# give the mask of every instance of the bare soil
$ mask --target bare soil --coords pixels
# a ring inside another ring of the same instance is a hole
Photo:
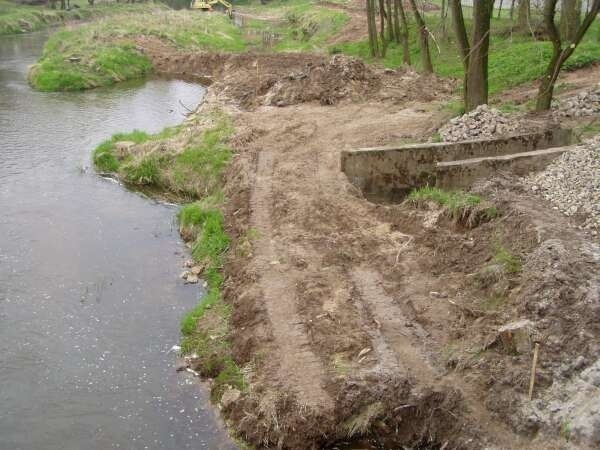
[[[348,182],[340,169],[340,151],[352,148],[426,139],[446,120],[440,108],[453,89],[450,82],[406,72],[386,72],[371,68],[352,58],[302,54],[270,55],[180,54],[148,39],[138,41],[161,73],[211,82],[204,108],[217,105],[233,116],[236,134],[230,142],[236,154],[225,178],[227,225],[233,240],[225,268],[224,298],[232,307],[232,352],[237,363],[243,368],[250,387],[235,401],[223,406],[222,411],[238,434],[254,446],[299,449],[328,447],[368,437],[373,446],[384,448],[560,449],[569,446],[558,426],[530,419],[525,412],[532,354],[508,351],[498,338],[498,327],[519,319],[531,319],[541,350],[535,393],[538,397],[553,384],[560,365],[581,355],[585,362],[580,371],[599,357],[600,321],[597,290],[598,246],[549,207],[530,197],[514,178],[498,178],[478,187],[480,194],[497,206],[501,216],[471,229],[450,221],[435,205],[379,205],[368,202]],[[518,270],[509,270],[496,259],[500,248],[518,260]],[[236,251],[253,229],[252,251]]]

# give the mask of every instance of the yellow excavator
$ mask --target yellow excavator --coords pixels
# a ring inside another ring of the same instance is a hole
[[[211,11],[213,10],[213,6],[218,4],[222,5],[225,9],[230,18],[232,14],[232,4],[225,0],[192,0],[190,5],[190,9],[196,10]]]

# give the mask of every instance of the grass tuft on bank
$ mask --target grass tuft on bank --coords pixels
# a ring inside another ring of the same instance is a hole
[[[213,195],[217,192],[221,182],[221,174],[231,158],[231,153],[226,141],[233,131],[228,117],[219,112],[213,112],[203,119],[211,121],[211,125],[201,133],[194,132],[195,126],[186,128],[187,132],[182,132],[182,127],[167,128],[160,133],[151,135],[136,130],[131,133],[117,134],[97,147],[93,155],[93,162],[98,171],[115,174],[126,183],[134,187],[147,188],[163,191],[176,200],[188,201]],[[118,148],[129,143],[142,144],[134,152],[122,151]]]
[[[232,52],[242,51],[247,47],[239,29],[224,15],[216,14],[201,14],[196,12],[163,10],[149,11],[142,14],[124,14],[113,17],[109,20],[101,20],[74,28],[58,31],[49,37],[40,60],[30,70],[29,81],[34,88],[43,91],[75,91],[110,85],[123,81],[145,77],[153,71],[150,60],[136,44],[136,39],[142,36],[154,37],[176,48],[184,50],[214,50]]]
[[[474,227],[483,222],[489,221],[499,216],[499,212],[495,206],[483,200],[480,196],[460,191],[447,191],[436,187],[424,186],[410,192],[408,196],[408,202],[418,207],[423,206],[430,202],[438,205],[443,208],[444,214],[456,222],[470,227]]]
[[[195,261],[205,266],[203,277],[207,284],[206,293],[197,306],[183,317],[181,324],[181,330],[183,337],[181,346],[183,354],[197,354],[199,364],[195,367],[204,376],[213,378],[215,382],[212,392],[213,400],[218,401],[228,385],[243,391],[245,384],[243,374],[232,358],[230,344],[228,339],[231,308],[222,299],[221,287],[223,282],[223,277],[221,273],[222,259],[229,246],[229,238],[224,230],[222,213],[217,209],[196,204],[183,206],[179,214],[180,225],[194,228],[198,232],[193,245],[192,255]]]

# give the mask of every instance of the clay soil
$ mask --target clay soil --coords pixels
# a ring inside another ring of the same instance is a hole
[[[581,355],[589,362],[598,358],[599,310],[591,280],[598,280],[598,266],[591,256],[598,242],[576,230],[550,207],[535,200],[511,177],[494,179],[477,188],[482,196],[495,204],[500,216],[471,228],[451,220],[436,205],[375,204],[363,199],[340,170],[340,152],[345,149],[428,139],[446,118],[440,110],[454,88],[450,82],[402,71],[391,73],[373,69],[351,58],[300,54],[278,55],[179,54],[150,39],[138,41],[162,74],[192,78],[211,85],[203,109],[217,106],[232,115],[236,132],[231,142],[235,155],[225,177],[227,227],[233,240],[225,268],[224,300],[232,306],[231,342],[234,358],[247,377],[248,387],[236,401],[223,406],[222,412],[238,435],[255,446],[299,449],[349,445],[357,440],[376,448],[459,448],[536,449],[567,448],[559,429],[529,420],[522,410],[527,401],[531,354],[508,351],[498,342],[498,326],[520,319],[533,320],[541,349],[535,396],[552,385],[556,367]],[[519,261],[519,270],[505,271],[494,258],[502,247]],[[248,235],[252,234],[251,251],[247,251]]]

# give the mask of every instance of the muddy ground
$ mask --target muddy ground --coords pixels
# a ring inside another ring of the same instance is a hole
[[[222,412],[237,433],[254,446],[301,449],[326,447],[366,439],[372,447],[537,449],[594,448],[599,437],[574,428],[568,418],[534,413],[527,397],[533,345],[539,342],[540,350],[534,397],[540,399],[592,366],[600,354],[599,252],[597,239],[580,232],[549,206],[531,197],[518,180],[504,175],[475,188],[500,211],[498,217],[471,227],[449,219],[436,205],[384,205],[367,202],[339,170],[341,150],[408,141],[426,141],[446,119],[441,107],[450,97],[454,83],[405,71],[386,72],[342,56],[243,54],[178,54],[155,40],[143,39],[138,42],[162,74],[188,77],[211,85],[202,111],[217,106],[232,115],[236,132],[231,142],[235,155],[225,177],[227,227],[233,240],[225,268],[224,298],[232,307],[232,348],[236,362],[244,369],[249,388],[222,406]],[[527,320],[527,339],[502,340],[497,328],[518,320]],[[513,257],[518,266],[504,264],[497,257],[500,248]],[[249,230],[256,236],[247,252]]]

